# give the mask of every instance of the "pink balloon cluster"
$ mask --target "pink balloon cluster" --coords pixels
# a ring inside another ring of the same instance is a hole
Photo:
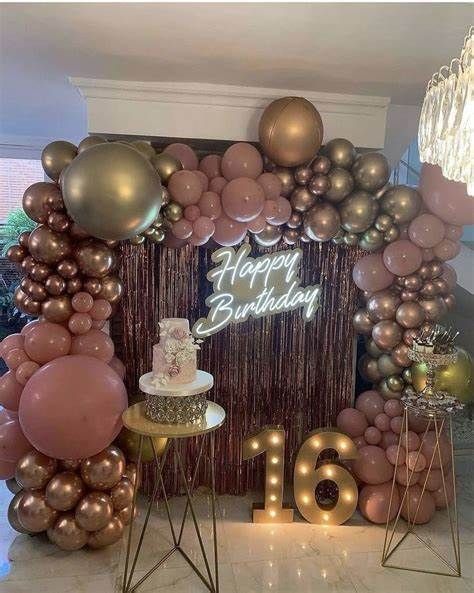
[[[169,179],[168,190],[172,199],[184,208],[184,217],[172,225],[172,233],[178,239],[197,245],[204,245],[212,237],[215,242],[224,246],[235,245],[243,240],[247,232],[259,233],[264,229],[267,223],[276,226],[286,223],[290,218],[292,211],[290,203],[286,198],[280,195],[282,191],[282,183],[276,174],[263,171],[263,160],[258,150],[250,144],[242,142],[229,146],[222,157],[214,154],[205,156],[199,164],[197,157],[190,147],[180,159],[186,169],[174,173]],[[188,171],[187,166],[196,167]],[[193,152],[194,159],[189,151]]]
[[[351,437],[358,448],[359,456],[352,464],[352,470],[360,485],[359,508],[364,517],[375,523],[387,522],[394,473],[396,482],[390,512],[390,520],[395,518],[401,506],[401,517],[419,524],[430,522],[437,508],[444,508],[452,501],[454,490],[452,479],[446,476],[447,501],[444,492],[440,468],[448,469],[451,463],[450,450],[450,443],[445,433],[441,434],[439,448],[436,448],[436,435],[434,430],[425,431],[427,427],[426,420],[415,416],[409,416],[409,432],[401,434],[403,425],[402,405],[398,399],[385,400],[377,391],[371,390],[360,394],[356,400],[356,407],[343,409],[337,417],[337,427]],[[408,476],[412,471],[407,495],[403,498]],[[426,487],[422,496],[422,489],[426,479]],[[418,502],[419,507],[415,517]],[[398,444],[401,438],[400,448]],[[430,463],[431,469],[428,475]]]
[[[93,455],[110,444],[121,429],[121,414],[127,405],[127,395],[123,382],[124,366],[114,355],[114,345],[109,336],[101,330],[91,327],[86,332],[70,331],[74,314],[68,322],[69,329],[60,324],[36,320],[26,325],[20,333],[7,336],[0,344],[0,354],[9,369],[0,379],[0,404],[5,407],[0,412],[0,479],[8,479],[14,475],[14,466],[23,455],[34,447],[46,455],[60,459],[82,458]],[[73,298],[77,314],[87,315],[101,321],[110,314],[108,302],[105,307],[99,299],[91,303],[78,292]]]

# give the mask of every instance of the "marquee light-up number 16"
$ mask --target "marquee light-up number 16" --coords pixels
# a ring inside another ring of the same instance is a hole
[[[307,521],[317,524],[336,525],[342,524],[350,518],[356,509],[358,498],[358,492],[355,480],[346,468],[336,463],[324,463],[315,468],[320,452],[329,449],[337,451],[340,460],[354,459],[358,455],[356,446],[348,436],[335,430],[327,429],[316,429],[309,434],[299,449],[294,468],[294,497],[299,511]],[[266,451],[265,498],[264,508],[253,508],[253,521],[260,523],[280,523],[293,521],[293,508],[283,508],[282,500],[283,496],[284,471],[285,433],[283,427],[265,427],[262,431],[245,439],[243,446],[243,459],[250,459]],[[320,506],[314,493],[319,483],[324,480],[330,480],[338,486],[338,500],[329,508]]]

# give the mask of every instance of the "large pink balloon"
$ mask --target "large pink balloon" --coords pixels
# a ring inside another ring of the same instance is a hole
[[[377,524],[383,524],[388,520],[393,520],[396,516],[398,512],[400,504],[400,498],[397,486],[395,486],[392,493],[392,480],[376,485],[365,485],[362,489],[359,495],[359,507],[363,516],[370,521]],[[389,508],[390,506],[390,516],[388,516]],[[391,497],[393,502],[390,503]]]
[[[33,448],[33,446],[25,436],[19,421],[18,419],[13,419],[0,425],[0,460],[1,460],[13,463],[17,463],[21,457]]]
[[[226,185],[222,192],[222,207],[226,215],[234,220],[241,222],[246,222],[255,218],[262,212],[265,201],[265,195],[263,189],[255,180],[244,177],[240,177],[232,180]]]
[[[357,437],[363,435],[368,425],[365,415],[360,411],[354,408],[345,408],[337,415],[336,424],[339,429],[351,437]]]
[[[425,213],[418,216],[410,223],[408,231],[409,237],[413,243],[422,248],[431,248],[438,244],[445,236],[445,226],[439,218],[429,213]]]
[[[422,254],[420,248],[410,241],[411,240],[402,239],[389,244],[385,249],[383,253],[383,261],[387,269],[392,273],[400,276],[404,276],[415,272],[420,266],[422,262]]]
[[[353,469],[356,476],[363,482],[370,484],[380,484],[389,481],[393,475],[393,467],[389,462],[385,454],[384,449],[378,446],[368,445],[359,449],[359,457],[353,462]]]
[[[171,175],[168,185],[168,190],[174,201],[184,207],[194,204],[197,204],[203,192],[201,182],[198,176],[194,172],[186,170],[181,170]]]
[[[392,273],[388,271],[383,262],[382,254],[378,253],[367,255],[361,258],[355,265],[353,269],[353,279],[358,288],[365,291],[373,292],[382,290],[388,287],[392,284],[394,277]]]
[[[56,459],[78,459],[95,455],[109,445],[119,433],[122,426],[121,416],[127,405],[127,394],[124,384],[116,372],[105,363],[93,357],[78,355],[71,355],[53,360],[36,372],[25,387],[21,398],[19,414],[20,422],[25,434],[34,446],[43,453]]]
[[[357,397],[355,407],[365,415],[369,423],[373,425],[376,417],[378,415],[384,411],[384,407],[385,401],[377,391],[373,390],[369,390],[362,393]]]
[[[197,156],[193,149],[187,145],[182,143],[172,143],[165,148],[163,152],[170,154],[177,159],[182,163],[184,169],[193,170],[197,169],[199,161]]]
[[[222,158],[221,165],[222,174],[228,181],[242,177],[250,178],[255,180],[263,171],[263,161],[261,156],[257,149],[250,144],[242,142],[231,145],[225,152]]]
[[[421,167],[419,190],[425,203],[431,212],[447,223],[455,225],[469,225],[474,224],[474,207],[473,198],[467,195],[466,184],[449,180],[444,177],[439,166],[425,163]]]
[[[32,360],[40,364],[43,364],[59,357],[67,355],[71,347],[71,335],[65,327],[59,324],[45,321],[38,324],[27,333],[25,337],[25,351]]]
[[[224,214],[222,216],[215,220],[215,229],[213,237],[214,241],[220,245],[225,246],[232,246],[242,241],[246,234],[247,230],[247,226],[243,223],[235,221]]]
[[[98,329],[92,329],[85,334],[74,336],[72,340],[72,344],[70,353],[76,355],[83,355],[97,358],[106,363],[110,362],[114,354],[114,346],[110,337],[104,332]]]
[[[14,411],[18,410],[20,398],[23,388],[23,387],[16,379],[16,371],[10,370],[0,377],[0,404],[9,410]]]

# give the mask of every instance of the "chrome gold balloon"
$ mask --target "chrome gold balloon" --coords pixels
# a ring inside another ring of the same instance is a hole
[[[365,231],[373,224],[378,212],[378,204],[368,192],[361,190],[357,190],[348,196],[339,206],[339,212],[341,219],[341,225],[347,232],[359,233]]]
[[[69,142],[60,140],[49,143],[42,151],[41,160],[43,168],[47,176],[54,181],[58,181],[61,173],[75,158],[77,154],[77,147]]]
[[[165,152],[161,153],[151,157],[151,163],[157,172],[163,184],[167,184],[170,178],[174,173],[183,169],[183,166],[180,160],[179,160],[170,154]]]

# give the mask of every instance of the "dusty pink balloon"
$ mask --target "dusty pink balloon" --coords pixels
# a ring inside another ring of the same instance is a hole
[[[422,258],[423,262],[429,262],[433,260],[434,258],[434,254],[433,249],[423,249],[421,250],[422,254]]]
[[[76,312],[83,313],[88,313],[92,309],[94,302],[93,296],[86,292],[78,292],[72,297],[71,302],[72,307]]]
[[[453,482],[451,476],[445,476],[445,485],[441,484],[439,488],[435,490],[431,493],[433,497],[435,504],[436,508],[440,509],[445,508],[453,502],[454,498],[454,487]]]
[[[38,324],[26,334],[24,344],[25,350],[29,358],[40,364],[48,362],[58,357],[67,355],[71,347],[71,336],[68,330],[61,324],[45,321]]]
[[[205,174],[209,180],[211,180],[217,177],[221,176],[221,165],[222,157],[215,154],[211,154],[204,157],[201,161],[199,165],[199,170]]]
[[[254,219],[253,220],[248,222],[247,224],[248,228],[249,231],[253,233],[258,233],[264,230],[266,226],[266,220],[264,216],[263,215],[259,215]]]
[[[277,200],[280,195],[282,191],[282,183],[279,177],[275,174],[268,172],[264,172],[256,179],[263,189],[267,200]]]
[[[14,477],[15,476],[16,466],[17,465],[15,462],[11,462],[0,460],[0,480],[8,480]]]
[[[463,232],[463,228],[462,226],[446,224],[445,227],[445,238],[449,239],[453,241],[458,241],[461,239]]]
[[[416,432],[412,430],[408,430],[408,432],[401,433],[401,442],[403,445],[409,452],[418,450],[420,446],[420,438]]]
[[[262,188],[255,180],[244,177],[238,177],[229,182],[223,190],[221,200],[223,210],[228,217],[239,222],[247,222],[257,217],[262,212],[265,201],[265,196]]]
[[[93,320],[92,323],[92,329],[101,329],[105,326],[106,322],[105,320]]]
[[[427,427],[429,420],[421,415],[411,412],[409,412],[408,417],[408,422],[409,430],[413,431],[419,434],[425,431]]]
[[[197,237],[202,238],[209,239],[213,234],[215,229],[215,225],[213,221],[209,218],[205,216],[200,216],[193,224],[193,232]]]
[[[191,170],[197,170],[199,161],[197,156],[193,149],[187,145],[183,143],[172,143],[165,148],[163,152],[170,154],[180,161],[182,164],[184,169]]]
[[[416,524],[424,524],[429,522],[435,513],[435,502],[431,493],[427,491],[423,492],[421,488],[417,483],[408,488],[405,499],[402,504],[401,516],[406,520]]]
[[[244,223],[238,222],[230,218],[224,214],[215,220],[215,231],[213,237],[214,241],[220,245],[225,246],[232,246],[242,241],[246,235],[247,227]]]
[[[375,418],[374,421],[375,428],[376,427],[382,432],[384,432],[390,430],[390,418],[387,414],[383,413],[379,413]]]
[[[91,316],[87,313],[82,313],[76,312],[72,314],[68,321],[68,328],[72,334],[78,335],[87,333],[92,327],[92,320]]]
[[[384,448],[384,449],[388,448],[388,446],[396,444],[398,444],[399,439],[399,435],[395,433],[391,430],[387,431],[382,432],[382,440],[380,446]]]
[[[431,248],[438,244],[445,236],[445,225],[440,219],[432,214],[426,213],[420,215],[413,219],[409,226],[408,233],[410,239],[413,243],[422,248]]]
[[[427,464],[426,459],[423,454],[416,451],[410,451],[407,456],[407,464],[408,468],[412,471],[420,472],[425,469]]]
[[[17,367],[15,372],[15,376],[16,380],[19,384],[24,386],[34,373],[40,368],[39,364],[33,361],[26,361]]]
[[[201,214],[201,211],[198,205],[194,204],[187,206],[184,210],[184,217],[187,221],[192,222],[193,222],[198,219]]]
[[[200,246],[204,245],[209,241],[209,237],[201,237],[193,233],[189,239],[188,240],[190,244],[196,246]]]
[[[468,196],[467,191],[466,184],[449,180],[444,177],[439,166],[423,163],[420,174],[419,191],[422,196],[424,202],[432,213],[437,216],[446,223],[456,225],[469,225],[474,224],[474,210],[472,201],[472,197]]]
[[[118,375],[122,380],[124,379],[126,370],[125,366],[121,360],[118,357],[114,356],[108,364]]]
[[[208,217],[212,220],[216,220],[220,216],[222,212],[221,198],[216,192],[212,191],[207,191],[202,194],[198,204],[200,215]]]
[[[383,253],[383,262],[387,269],[392,273],[399,276],[403,276],[414,273],[420,266],[422,262],[422,256],[420,248],[409,240],[403,239],[394,242],[386,246]]]
[[[400,401],[396,399],[390,399],[385,402],[384,406],[384,410],[385,414],[391,418],[402,415],[403,409],[402,405]]]
[[[364,437],[368,445],[376,445],[380,443],[381,441],[382,436],[381,431],[377,428],[373,426],[369,426],[365,431],[364,433]]]
[[[405,464],[406,456],[406,451],[404,447],[393,444],[388,446],[385,451],[386,456],[389,462],[393,465],[403,466]]]
[[[222,191],[227,184],[227,180],[224,177],[220,176],[211,180],[209,186],[209,191],[215,192],[216,193],[220,195]]]
[[[5,408],[0,408],[0,425],[4,423],[18,418],[18,414],[17,411],[8,410]]]
[[[401,433],[403,424],[403,417],[399,416],[395,416],[397,417],[393,417],[390,421],[390,427],[393,432],[398,435]]]
[[[244,177],[250,178],[254,180],[263,172],[263,160],[258,150],[250,144],[244,142],[240,142],[232,145],[226,150],[222,158],[221,165],[222,175],[229,181],[239,178]]]
[[[199,179],[201,183],[202,191],[204,192],[208,190],[209,186],[209,180],[205,173],[199,170],[193,170],[193,172]]]
[[[12,463],[17,463],[21,457],[33,448],[31,444],[24,434],[22,428],[18,419],[13,419],[0,425],[0,460],[6,461]]]
[[[430,470],[427,468],[420,472],[418,483],[422,488],[424,487],[430,491],[434,491],[441,487],[442,487],[442,477],[440,469],[435,469],[431,468]]]
[[[362,393],[356,399],[355,407],[364,414],[370,424],[372,425],[377,415],[384,411],[384,400],[378,392],[374,390],[370,390]]]
[[[354,461],[353,468],[355,475],[363,482],[370,484],[380,484],[391,479],[393,474],[393,468],[387,459],[384,450],[378,446],[368,445],[359,449],[359,457]]]
[[[355,445],[358,449],[367,445],[367,443],[364,437],[363,436],[353,437],[353,441]]]
[[[168,190],[173,200],[184,207],[198,203],[202,193],[202,185],[200,179],[194,172],[186,170],[176,171],[170,178],[168,185]]]
[[[266,200],[263,208],[262,215],[266,220],[267,221],[269,221],[273,218],[277,216],[278,212],[278,206],[276,200]]]
[[[19,406],[19,402],[23,387],[16,379],[16,371],[10,370],[0,377],[0,404],[9,410],[17,411]]]
[[[388,520],[393,520],[397,515],[400,505],[400,498],[398,490],[395,486],[392,493],[392,481],[390,480],[381,484],[373,485],[365,485],[360,492],[359,497],[359,508],[363,516],[370,521],[377,524],[384,524]]]
[[[26,334],[38,324],[42,322],[38,319],[36,319],[28,323],[22,328],[21,333],[22,336],[26,336]],[[1,354],[1,342],[0,344],[0,356]]]
[[[411,486],[417,484],[420,474],[419,472],[413,472],[415,473],[410,472],[405,464],[398,466],[395,470],[395,474],[396,482],[402,486],[407,486],[409,480]]]
[[[94,321],[98,320],[102,321],[107,319],[111,316],[112,312],[112,307],[110,303],[104,299],[96,299],[93,304],[92,308],[90,309],[89,314]]]
[[[277,209],[275,214],[267,217],[268,223],[274,226],[278,226],[286,223],[290,219],[292,212],[291,204],[285,197],[281,196],[275,201]],[[265,204],[270,201],[266,200]]]
[[[435,256],[439,259],[443,261],[447,261],[455,258],[459,253],[461,249],[461,245],[459,241],[455,241],[446,238],[436,245],[433,250]]]
[[[441,465],[446,466],[451,460],[451,449],[449,440],[445,434],[443,433],[439,435],[439,447],[437,447],[436,440],[436,433],[434,430],[430,430],[423,436],[421,444],[421,451],[424,455],[428,463],[432,468],[439,469]]]
[[[30,360],[28,356],[25,351],[21,348],[14,348],[7,351],[7,353],[3,356],[5,363],[10,370],[16,370],[21,364]]]
[[[183,218],[173,224],[171,230],[174,236],[180,239],[188,239],[192,234],[193,230],[193,226],[191,222],[185,218]]]
[[[45,365],[33,376],[25,387],[20,404],[19,416],[22,428],[34,447],[46,455],[58,459],[79,459],[94,455],[109,445],[118,434],[122,426],[121,416],[127,405],[127,394],[124,384],[115,371],[102,361],[88,356],[72,355],[56,359]]]
[[[355,408],[345,408],[337,415],[336,424],[338,428],[349,436],[352,437],[362,436],[368,426],[367,419],[363,413]]]
[[[367,255],[363,257],[354,265],[352,274],[354,282],[361,290],[373,292],[382,290],[389,287],[395,278],[392,273],[388,271],[383,262],[382,254],[377,253]]]
[[[96,329],[93,329],[82,335],[73,336],[70,354],[75,355],[82,355],[96,358],[106,363],[110,362],[114,354],[114,346],[112,340],[106,333]]]
[[[14,333],[16,334],[11,334],[5,337],[0,343],[0,357],[3,358],[6,353],[10,350],[15,348],[19,348],[24,349],[24,336],[18,333]]]

